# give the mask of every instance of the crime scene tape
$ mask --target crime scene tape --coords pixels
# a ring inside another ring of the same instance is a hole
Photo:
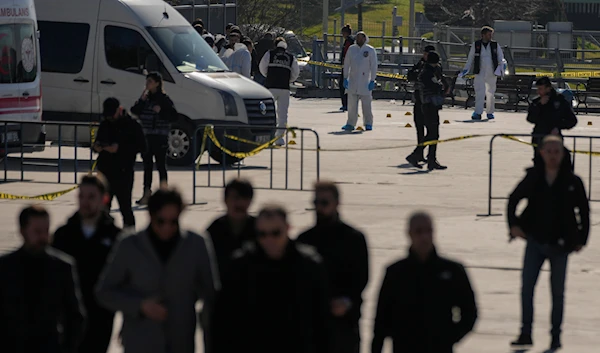
[[[309,60],[298,60],[305,62],[309,65],[324,67],[329,68],[342,70],[343,66],[342,65],[326,63],[324,62],[320,62]],[[377,72],[377,76],[379,77],[383,77],[395,79],[399,79],[401,80],[406,79],[406,75],[404,75],[382,72]]]
[[[534,147],[537,147],[537,144],[532,143],[518,138],[510,135],[503,135],[500,137],[510,140]],[[570,153],[583,154],[585,155],[600,156],[600,152],[594,151],[571,150],[569,150],[569,151]]]
[[[13,200],[24,200],[47,201],[51,201],[66,194],[80,187],[77,185],[70,188],[61,191],[43,194],[42,195],[32,196],[16,195],[5,193],[0,193],[0,199]],[[96,136],[97,127],[90,127],[90,134],[92,146],[94,144]],[[95,160],[93,164],[92,169],[90,173],[94,171],[97,164],[97,160]]]

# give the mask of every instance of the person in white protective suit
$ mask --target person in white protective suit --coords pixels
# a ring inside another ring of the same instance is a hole
[[[341,128],[346,131],[353,131],[358,121],[358,104],[360,99],[362,104],[363,122],[367,131],[371,131],[373,127],[373,115],[371,106],[372,100],[372,92],[375,86],[375,81],[377,73],[377,54],[374,48],[367,44],[370,38],[362,31],[357,33],[355,38],[356,42],[349,47],[345,57],[343,70],[344,80],[344,86],[348,95],[348,117],[346,125]]]
[[[494,115],[495,97],[497,78],[502,76],[504,71],[504,56],[501,47],[498,43],[492,40],[494,29],[485,25],[481,31],[481,40],[475,41],[471,47],[467,62],[461,74],[462,77],[470,73],[475,74],[474,84],[476,104],[474,113],[472,115],[472,120],[481,120],[484,108],[484,101],[486,106],[487,119],[494,119]]]
[[[242,43],[236,43],[234,48],[234,52],[230,58],[230,69],[235,72],[239,74],[248,78],[251,78],[251,74],[252,58],[251,52],[253,49],[253,42],[249,39],[244,39]]]

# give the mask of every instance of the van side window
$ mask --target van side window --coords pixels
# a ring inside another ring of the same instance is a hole
[[[0,25],[0,83],[10,83],[31,82],[35,81],[37,74],[37,51],[35,34],[33,22],[27,23],[8,24]]]
[[[104,30],[104,36],[106,59],[109,66],[116,69],[142,75],[149,56],[158,57],[147,42],[140,33],[134,30],[126,28],[114,26],[106,26]],[[161,64],[159,59],[159,70],[163,77],[167,81],[174,82],[162,63]]]
[[[90,28],[89,24],[45,21],[38,21],[38,25],[40,32],[40,49],[42,57],[42,72],[78,74],[83,68],[87,47]]]

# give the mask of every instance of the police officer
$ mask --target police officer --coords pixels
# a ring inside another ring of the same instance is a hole
[[[414,101],[413,113],[415,126],[417,134],[417,144],[421,144],[424,142],[425,130],[425,125],[420,94],[421,94],[418,89],[418,85],[415,85],[414,95],[413,93]],[[428,53],[435,51],[434,47],[428,44],[424,49],[422,58],[418,61],[408,73],[407,77],[409,82],[414,82],[415,84],[418,80],[418,76],[423,69],[427,62]],[[417,146],[416,148],[406,159],[411,165],[416,165],[420,162],[427,162],[423,155],[425,146]]]
[[[474,84],[476,103],[475,111],[472,115],[472,120],[481,120],[485,101],[487,116],[488,119],[494,119],[495,96],[497,77],[501,77],[503,72],[503,62],[504,58],[502,50],[498,43],[492,40],[494,29],[488,26],[484,26],[481,31],[481,39],[473,43],[468,58],[467,62],[461,74],[463,76],[470,72],[475,75]]]
[[[132,191],[134,179],[134,168],[137,154],[146,150],[146,140],[141,125],[130,117],[128,113],[121,107],[119,101],[115,98],[107,98],[103,104],[103,115],[104,119],[99,126],[93,149],[100,154],[97,160],[97,168],[107,179],[109,183],[110,197],[108,204],[109,208],[114,195],[117,198],[125,227],[135,227],[135,220],[132,208]]]
[[[299,76],[299,66],[295,56],[287,51],[287,44],[284,38],[278,37],[275,42],[276,48],[266,52],[260,62],[259,67],[261,74],[266,77],[265,87],[269,89],[277,104],[277,116],[278,120],[277,125],[278,128],[285,128],[287,124],[290,99],[290,83],[294,82]],[[285,144],[283,137],[276,142],[280,146]],[[280,129],[279,133],[283,132]]]

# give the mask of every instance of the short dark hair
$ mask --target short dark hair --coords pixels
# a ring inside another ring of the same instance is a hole
[[[82,177],[79,185],[82,186],[86,185],[91,186],[93,186],[97,188],[101,194],[105,194],[105,193],[109,192],[107,179],[105,177],[102,173],[97,173],[96,175],[90,174],[86,175]]]
[[[287,223],[287,211],[283,208],[285,207],[278,205],[274,204],[272,205],[268,205],[263,207],[259,212],[257,219],[265,218],[269,219],[276,218],[280,218],[285,222]]]
[[[120,103],[118,99],[113,97],[108,97],[103,103],[103,111],[102,116],[105,117],[113,117],[117,112],[120,106]]]
[[[249,180],[239,178],[231,181],[226,185],[224,193],[226,199],[231,193],[235,191],[241,197],[245,199],[252,199],[254,195],[254,190],[252,185]]]
[[[273,40],[273,34],[269,32],[268,32],[264,34],[263,39],[269,40]]]
[[[229,28],[236,26],[232,23],[228,23],[226,26],[226,30],[231,29]]]
[[[168,205],[175,205],[181,212],[185,207],[181,193],[177,189],[173,188],[162,188],[152,194],[148,201],[148,210],[151,216],[155,214]]]
[[[202,19],[200,18],[198,18],[192,22],[192,26],[201,25],[203,27],[204,27],[204,23]]]
[[[351,34],[352,32],[351,26],[350,24],[346,24],[343,28],[342,26],[341,32],[344,33],[346,33]]]
[[[482,35],[490,32],[494,32],[494,29],[492,27],[488,26],[483,26],[481,30],[481,33]]]
[[[432,51],[428,53],[426,62],[429,64],[437,64],[440,62],[440,58],[437,52],[433,51]]]
[[[32,205],[24,208],[21,212],[19,216],[19,224],[21,229],[26,228],[32,218],[49,218],[49,214],[47,210],[43,206],[37,205]]]
[[[433,223],[433,219],[431,215],[428,212],[424,211],[416,211],[411,214],[408,221],[408,230],[410,231],[416,222],[422,220],[426,220],[430,222],[431,223]]]
[[[433,52],[435,51],[435,47],[432,45],[428,45],[424,47],[423,52],[430,53],[428,52]]]
[[[201,35],[205,34],[204,33],[204,29],[203,25],[199,24],[197,24],[193,26],[196,31]]]
[[[315,193],[324,192],[326,192],[331,193],[336,201],[339,201],[340,197],[340,194],[339,189],[335,183],[330,181],[320,181],[314,184],[315,192]]]
[[[247,46],[253,46],[254,44],[252,40],[248,38],[244,38],[242,41],[242,45],[243,44]]]
[[[549,77],[543,77],[537,80],[536,81],[536,86],[541,86],[552,87],[552,83]]]

